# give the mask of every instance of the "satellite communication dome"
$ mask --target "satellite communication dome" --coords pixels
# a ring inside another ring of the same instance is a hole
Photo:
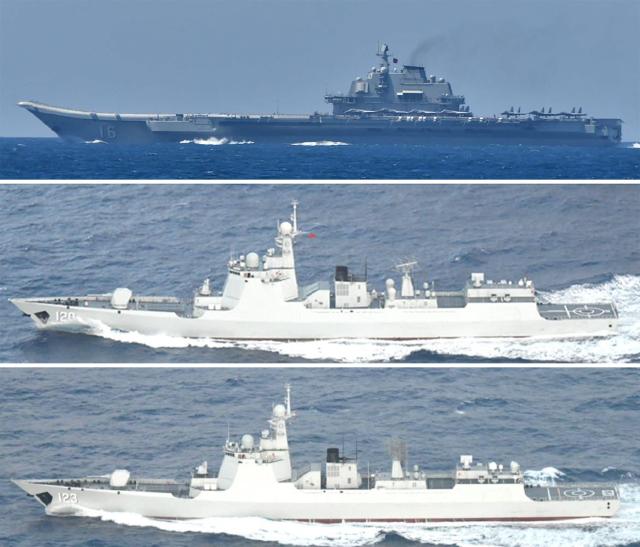
[[[386,280],[385,284],[387,288],[389,288],[394,287],[395,283],[393,279],[390,278]]]
[[[284,235],[290,235],[292,232],[292,224],[287,221],[280,223],[280,232]]]
[[[244,434],[241,439],[241,446],[243,450],[252,450],[254,446],[254,439],[252,435],[248,434]]]
[[[259,267],[260,261],[259,256],[256,252],[251,252],[246,255],[246,266],[251,269],[256,269]]]
[[[281,404],[277,404],[273,409],[273,412],[274,416],[279,417],[284,417],[286,412],[285,406]]]

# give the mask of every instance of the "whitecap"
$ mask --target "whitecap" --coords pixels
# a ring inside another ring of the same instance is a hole
[[[338,141],[304,141],[306,142],[293,143],[290,145],[295,146],[306,146],[310,147],[319,146],[348,146],[349,143]]]
[[[99,139],[94,139],[96,140],[89,141],[85,141],[86,144],[108,144],[104,141]]]
[[[216,146],[228,144],[233,145],[237,145],[254,144],[254,141],[247,140],[237,141],[231,140],[224,138],[208,137],[210,138],[203,139],[181,140],[179,144],[192,144],[212,146]]]
[[[549,466],[539,470],[528,470],[524,471],[524,478],[526,483],[535,486],[555,486],[557,481],[562,479],[566,474],[554,467]]]
[[[636,142],[632,144],[631,147],[632,148],[636,149],[640,149],[640,143],[639,143]]]

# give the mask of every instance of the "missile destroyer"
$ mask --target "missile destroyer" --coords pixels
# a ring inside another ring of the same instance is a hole
[[[581,107],[555,113],[551,107],[526,112],[511,107],[499,115],[477,116],[472,113],[463,96],[454,93],[451,83],[444,78],[428,75],[423,66],[399,65],[396,58],[390,56],[389,48],[385,43],[378,50],[379,65],[371,68],[366,75],[353,80],[346,94],[326,94],[325,101],[332,105],[332,113],[323,114],[316,112],[310,115],[193,113],[153,114],[134,114],[88,111],[58,107],[32,101],[18,102],[62,138],[87,142],[126,143],[174,142],[213,139],[227,141],[295,143],[299,141],[341,141],[350,143],[476,143],[599,145],[611,145],[621,142],[622,120],[615,118],[597,118],[585,115]]]
[[[532,281],[524,277],[516,281],[489,281],[482,272],[473,273],[461,291],[436,291],[433,281],[415,282],[415,261],[400,263],[396,269],[401,277],[399,290],[393,278],[387,279],[383,290],[370,289],[367,277],[354,274],[345,266],[337,266],[331,283],[321,281],[300,287],[297,281],[294,244],[305,233],[298,229],[297,204],[294,200],[290,220],[277,224],[276,248],[269,248],[262,257],[253,251],[229,260],[226,282],[220,292],[207,277],[189,301],[170,296],[147,296],[134,294],[129,288],[119,287],[111,293],[76,296],[15,298],[10,301],[34,321],[38,328],[91,333],[102,325],[121,331],[195,338],[288,340],[323,339],[416,339],[470,337],[560,337],[603,336],[613,334],[617,326],[618,313],[614,303],[549,303],[539,296]]]
[[[471,455],[461,455],[459,465],[450,473],[428,473],[416,465],[410,469],[406,463],[406,444],[396,441],[391,443],[392,460],[390,473],[364,472],[357,458],[347,458],[336,448],[327,449],[325,463],[308,465],[293,471],[286,423],[295,415],[291,408],[290,386],[286,386],[285,403],[273,406],[268,429],[262,430],[257,443],[252,435],[245,433],[238,442],[227,439],[218,473],[211,473],[206,461],[195,468],[189,482],[133,477],[128,470],[118,469],[107,475],[71,479],[35,480],[16,480],[12,481],[42,504],[50,515],[81,515],[83,509],[132,513],[155,519],[193,519],[215,517],[259,517],[276,520],[292,520],[323,523],[360,522],[526,521],[545,521],[614,516],[621,502],[616,487],[608,484],[568,484],[560,486],[530,486],[525,483],[523,472],[518,464],[476,463]]]

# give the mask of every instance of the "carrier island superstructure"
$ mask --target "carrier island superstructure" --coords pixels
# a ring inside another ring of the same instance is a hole
[[[614,302],[549,303],[540,297],[530,279],[492,281],[479,272],[473,273],[463,289],[458,291],[435,290],[434,281],[415,282],[414,262],[405,262],[396,266],[401,280],[387,279],[382,290],[372,289],[366,277],[353,274],[346,266],[337,266],[332,283],[318,282],[302,287],[298,285],[294,248],[296,240],[304,233],[298,227],[297,202],[294,202],[290,220],[277,224],[276,248],[269,248],[262,257],[253,252],[230,259],[223,289],[216,291],[211,280],[206,278],[190,300],[167,296],[147,296],[135,294],[128,288],[120,287],[110,293],[76,296],[13,298],[12,302],[40,328],[90,333],[102,325],[121,331],[195,338],[285,340],[330,339],[411,339],[477,337],[569,337],[610,335],[616,331],[618,315]]]
[[[558,144],[602,146],[621,142],[622,120],[615,118],[598,118],[586,115],[582,108],[576,106],[555,112],[548,106],[525,111],[520,108],[508,107],[500,114],[485,116],[474,115],[462,95],[454,93],[451,83],[444,78],[427,74],[423,66],[399,65],[385,43],[378,50],[379,64],[371,68],[366,75],[353,80],[346,94],[325,94],[325,101],[332,105],[333,113],[301,115],[273,114],[228,114],[220,113],[130,114],[114,112],[100,112],[57,107],[34,101],[22,101],[17,104],[32,113],[61,138],[86,142],[131,143],[175,142],[212,139],[261,143],[265,142],[336,141],[351,143],[438,143]]]
[[[127,469],[118,469],[107,475],[68,479],[36,480],[14,480],[15,484],[39,501],[51,515],[81,515],[84,509],[131,513],[158,519],[192,519],[216,517],[259,517],[276,520],[292,520],[322,523],[360,522],[420,522],[547,521],[614,516],[620,505],[617,487],[609,484],[566,484],[551,486],[527,486],[519,464],[476,463],[471,455],[463,455],[454,471],[447,473],[429,473],[417,466],[409,467],[406,462],[406,444],[392,441],[390,473],[378,473],[362,468],[357,458],[347,458],[336,448],[328,448],[324,464],[310,464],[294,472],[288,441],[287,423],[293,416],[289,385],[284,402],[273,406],[268,428],[262,431],[257,442],[251,434],[244,434],[238,442],[227,439],[218,473],[211,473],[206,461],[194,469],[190,481],[182,481],[133,477]]]

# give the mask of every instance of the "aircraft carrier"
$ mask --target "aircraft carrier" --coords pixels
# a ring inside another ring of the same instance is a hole
[[[92,334],[104,326],[120,331],[195,338],[286,340],[329,339],[411,339],[477,337],[589,337],[613,335],[617,329],[618,313],[614,302],[548,302],[538,294],[532,281],[524,276],[517,281],[487,279],[483,272],[473,272],[462,291],[436,290],[433,280],[417,280],[414,261],[403,261],[394,268],[400,277],[398,287],[394,278],[387,278],[382,289],[371,288],[367,276],[355,274],[346,266],[336,266],[332,282],[319,281],[300,287],[297,277],[294,244],[301,237],[316,236],[298,229],[297,202],[293,201],[291,219],[278,224],[274,248],[269,248],[262,257],[253,251],[230,258],[227,267],[227,277],[220,291],[208,277],[195,292],[192,299],[182,300],[176,297],[135,295],[129,288],[120,287],[110,293],[76,296],[13,298],[12,302],[41,329],[59,330]]]
[[[285,143],[335,141],[350,143],[468,143],[589,145],[594,146],[613,145],[621,142],[622,120],[615,118],[598,118],[589,116],[579,107],[554,112],[552,106],[528,111],[511,106],[498,115],[478,116],[473,114],[462,95],[454,93],[451,83],[444,78],[428,74],[423,66],[399,65],[397,58],[391,56],[387,45],[382,43],[377,54],[381,61],[364,75],[352,81],[347,93],[325,95],[325,101],[333,106],[332,113],[315,113],[307,115],[263,114],[222,114],[170,113],[135,114],[90,111],[52,106],[37,101],[22,101],[17,104],[31,112],[61,138],[83,142],[136,143],[175,142],[214,139],[224,142],[276,142]]]
[[[238,442],[227,437],[218,474],[210,472],[207,460],[195,468],[189,481],[134,477],[127,469],[118,469],[107,475],[60,479],[12,480],[16,484],[44,506],[48,514],[57,516],[82,515],[85,509],[132,513],[158,519],[192,519],[216,517],[260,517],[268,519],[326,523],[359,522],[428,522],[547,521],[614,516],[621,506],[616,486],[604,483],[551,486],[527,485],[519,464],[478,463],[471,455],[460,456],[460,462],[452,472],[434,473],[407,464],[406,443],[396,439],[390,443],[391,461],[390,472],[378,472],[364,467],[358,457],[346,457],[336,448],[327,448],[325,463],[306,465],[294,471],[288,442],[287,423],[295,414],[292,410],[290,386],[286,385],[285,402],[273,405],[268,428],[260,432],[258,443],[251,434],[244,434]]]

